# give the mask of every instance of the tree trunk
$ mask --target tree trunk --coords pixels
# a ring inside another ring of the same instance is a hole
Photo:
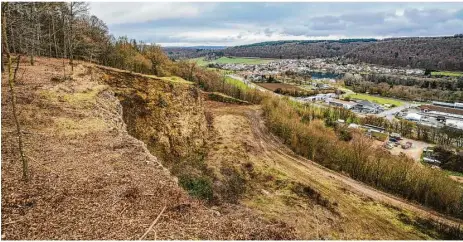
[[[73,3],[71,2],[70,8],[71,6],[70,13],[70,17],[69,30],[70,28],[69,34],[70,36],[68,37],[69,41],[69,50],[70,58],[71,72],[71,76],[73,72],[73,53],[74,47],[73,30],[74,14]]]
[[[32,42],[30,52],[30,64],[33,65],[34,65],[34,58],[35,42],[35,38],[32,38]],[[33,12],[34,4],[31,4],[30,15],[31,13],[31,18],[33,18],[34,14]]]
[[[3,13],[2,22],[2,26],[3,46],[3,50],[7,58],[8,64],[8,71],[9,75],[8,80],[10,92],[11,93],[10,98],[11,103],[12,107],[13,116],[16,127],[17,136],[20,155],[22,163],[23,173],[23,179],[27,181],[29,180],[28,162],[25,156],[23,146],[21,127],[17,116],[16,107],[16,94],[14,88],[15,80],[17,71],[19,67],[20,61],[20,57],[18,57],[16,67],[13,73],[11,56],[8,47],[8,42],[6,32],[6,17]],[[8,6],[5,3],[4,7]]]
[[[56,37],[56,33],[54,20],[54,16],[52,13],[52,25],[53,37],[55,52],[55,56],[57,59],[59,55],[58,54],[58,47]]]

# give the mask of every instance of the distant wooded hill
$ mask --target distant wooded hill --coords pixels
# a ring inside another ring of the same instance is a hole
[[[216,52],[220,51],[228,47],[224,46],[194,46],[192,47],[163,47],[163,49],[170,58],[175,59],[190,58],[194,58],[203,56]]]
[[[344,56],[359,61],[375,64],[397,66],[408,66],[417,68],[421,68],[443,70],[463,70],[463,36],[457,35],[454,37],[438,37],[416,38],[410,38],[388,39],[362,46],[349,52]]]
[[[444,70],[463,70],[463,38],[460,34],[452,37],[433,37],[397,38],[381,40],[371,39],[352,39],[321,41],[279,41],[265,42],[228,48],[221,51],[226,55],[242,57],[283,58],[325,58],[343,56],[358,62],[362,62],[383,65],[396,66]]]
[[[406,67],[441,70],[463,71],[463,35],[459,34],[454,36],[444,37],[424,37],[402,38],[393,38],[381,40],[373,39],[352,39],[330,40],[310,40],[302,41],[298,40],[280,41],[272,41],[232,47],[220,49],[193,47],[171,47],[163,48],[166,53],[173,59],[187,58],[192,58],[214,54],[218,56],[254,57],[269,58],[293,59],[342,57],[346,57],[349,61],[391,66]]]

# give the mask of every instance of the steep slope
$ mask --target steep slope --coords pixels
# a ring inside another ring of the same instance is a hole
[[[372,188],[338,173],[329,170],[294,153],[267,130],[259,106],[245,106],[208,102],[206,106],[213,116],[214,135],[209,144],[211,148],[206,162],[218,173],[222,170],[236,169],[244,179],[246,191],[242,196],[241,201],[270,219],[276,219],[284,222],[296,229],[297,237],[301,239],[427,239],[432,238],[449,239],[458,234],[446,229],[446,225],[457,227],[462,221],[447,218],[434,212]]]
[[[123,107],[109,86],[98,80],[99,72],[97,68],[85,65],[76,66],[71,80],[62,80],[62,61],[55,59],[37,58],[35,67],[23,62],[19,71],[17,87],[19,116],[24,130],[26,153],[30,164],[31,180],[27,183],[21,180],[21,166],[19,162],[6,81],[6,72],[2,77],[2,239],[139,239],[165,206],[165,210],[155,227],[145,239],[293,239],[291,229],[282,223],[270,222],[262,218],[243,206],[226,204],[209,208],[202,202],[192,198],[178,186],[176,180],[147,149],[145,144],[128,134],[123,118]],[[189,129],[189,123],[179,123],[180,128]],[[171,82],[167,80],[151,78],[153,82]],[[195,103],[184,103],[193,109]],[[68,65],[66,72],[71,73]],[[131,76],[125,76],[129,82]],[[185,91],[180,87],[179,92]]]

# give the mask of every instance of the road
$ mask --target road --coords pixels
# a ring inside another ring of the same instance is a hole
[[[405,104],[404,105],[397,107],[386,110],[376,115],[379,117],[384,117],[389,120],[393,120],[394,118],[394,114],[402,111],[411,107],[413,105],[407,102],[401,101]]]
[[[295,164],[286,163],[285,167],[294,166],[299,172],[302,171],[308,172],[305,175],[309,174],[318,175],[331,178],[348,186],[355,192],[360,193],[377,201],[379,201],[415,212],[418,215],[423,217],[430,218],[455,226],[461,225],[462,221],[458,219],[451,218],[438,213],[432,210],[417,204],[409,202],[403,199],[387,193],[378,190],[363,183],[331,170],[317,163],[296,154],[284,144],[268,130],[262,117],[261,113],[258,111],[249,112],[248,116],[251,120],[253,131],[263,142],[259,142],[267,147],[262,149],[267,152],[272,151],[274,152],[268,155],[274,159],[280,155],[280,161],[282,156],[288,161],[294,162]]]

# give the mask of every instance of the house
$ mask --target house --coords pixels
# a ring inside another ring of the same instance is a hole
[[[450,103],[434,101],[431,103],[435,106],[438,106],[448,108],[463,109],[463,103]]]
[[[386,131],[386,129],[378,126],[367,124],[365,124],[364,127],[372,131],[380,133],[385,133]]]
[[[348,125],[348,128],[356,129],[360,128],[360,125],[353,123],[352,123]]]
[[[316,88],[321,89],[331,89],[332,87],[330,85],[322,83],[316,83],[315,86]]]
[[[355,110],[359,112],[366,113],[379,113],[384,111],[384,108],[377,104],[364,100],[360,101],[352,108]]]
[[[344,101],[337,99],[331,99],[327,100],[327,102],[329,105],[338,107],[342,107],[346,109],[351,109],[357,104],[354,102]]]
[[[418,122],[421,121],[422,116],[416,113],[409,113],[403,118],[410,121],[414,121]]]
[[[325,94],[318,94],[314,96],[304,97],[300,98],[300,100],[308,102],[311,101],[311,102],[320,101],[325,101],[329,99],[331,99],[337,97],[337,94],[333,93],[329,93]]]
[[[463,121],[460,120],[446,119],[445,122],[446,125],[452,127],[459,129],[463,129]]]

